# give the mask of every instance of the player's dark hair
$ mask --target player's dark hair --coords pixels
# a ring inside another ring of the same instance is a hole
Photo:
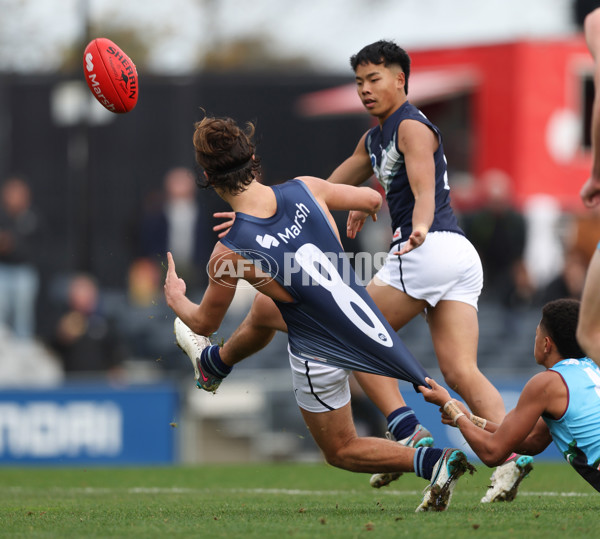
[[[202,187],[217,187],[234,195],[243,192],[252,181],[260,176],[260,159],[255,154],[255,145],[253,139],[255,128],[253,124],[249,122],[245,130],[241,129],[232,118],[216,118],[207,117],[194,124],[195,130],[193,137],[196,160],[199,166],[203,168],[206,173],[206,181],[197,183]]]
[[[356,54],[350,58],[350,64],[355,73],[358,66],[370,63],[378,65],[383,63],[386,68],[392,65],[397,65],[401,67],[405,75],[405,82],[404,89],[406,94],[408,94],[408,83],[410,72],[411,61],[407,52],[393,42],[389,41],[381,40],[364,47]]]
[[[576,337],[576,331],[579,317],[580,301],[573,299],[560,299],[551,301],[544,305],[542,312],[542,318],[539,325],[544,328],[555,344],[559,353],[563,359],[578,358],[586,357],[586,355],[578,344]]]

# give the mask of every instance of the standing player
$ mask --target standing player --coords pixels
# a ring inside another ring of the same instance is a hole
[[[600,493],[600,369],[582,350],[575,339],[580,307],[578,300],[562,299],[549,302],[542,308],[542,318],[536,329],[534,351],[535,362],[545,367],[545,371],[534,376],[526,384],[514,409],[499,424],[471,415],[462,403],[451,399],[446,389],[428,379],[432,389],[424,387],[420,388],[426,400],[443,408],[443,423],[458,427],[470,446],[485,464],[492,466],[504,461],[512,451],[539,454],[553,441],[565,458],[585,480]]]
[[[165,292],[168,304],[178,316],[175,327],[178,341],[192,360],[199,386],[212,383],[200,358],[210,342],[193,332],[210,335],[219,327],[234,296],[238,278],[247,280],[275,302],[287,325],[295,394],[306,424],[330,464],[355,472],[373,472],[381,469],[392,472],[412,472],[431,481],[418,511],[443,510],[447,507],[457,479],[471,467],[463,452],[454,449],[410,448],[383,439],[358,437],[352,421],[348,380],[349,372],[338,367],[375,372],[423,384],[425,373],[381,315],[364,289],[353,279],[345,283],[340,274],[345,258],[330,210],[358,209],[374,216],[382,204],[380,195],[372,189],[330,184],[317,178],[303,177],[272,188],[258,183],[259,163],[252,140],[253,126],[245,133],[230,119],[206,118],[195,125],[194,142],[197,163],[205,170],[207,184],[236,211],[236,220],[226,237],[216,244],[209,266],[210,283],[199,306],[185,297],[186,283],[176,275],[174,260],[169,252]],[[227,369],[216,354],[210,360],[215,369]],[[221,270],[225,267],[239,268],[234,272]],[[265,281],[265,273],[273,278]]]
[[[591,129],[592,151],[592,166],[591,175],[581,189],[581,197],[584,204],[590,208],[597,206],[600,202],[600,63],[600,7],[586,16],[584,23],[584,31],[588,47],[594,59],[594,84],[596,91],[593,106]],[[581,314],[577,331],[577,337],[582,347],[594,361],[600,362],[600,242],[590,263],[582,296]]]
[[[462,396],[475,413],[499,422],[506,412],[499,392],[477,367],[478,326],[477,307],[483,281],[479,256],[458,225],[450,203],[446,164],[440,131],[407,100],[410,58],[402,48],[389,41],[379,41],[365,47],[349,60],[355,73],[358,93],[367,111],[378,120],[378,125],[363,135],[352,155],[336,168],[329,179],[330,183],[359,185],[375,174],[385,191],[394,230],[393,242],[385,264],[367,287],[367,291],[396,332],[419,314],[425,312],[439,365],[446,383]],[[393,438],[407,444],[416,442],[432,443],[429,433],[419,425],[414,413],[403,400],[396,380],[357,372],[357,379],[369,397],[388,419],[388,426]],[[223,350],[224,360],[231,365],[259,350],[272,337],[271,328],[282,329],[265,298],[258,298],[248,319],[226,344]],[[504,470],[492,476],[492,485],[481,502],[504,500],[525,473],[532,460],[512,455]],[[353,239],[369,216],[364,212],[351,212],[348,219],[347,235]],[[377,474],[370,479],[373,486],[380,487],[397,478],[399,474]],[[230,221],[214,228],[221,231],[230,225]]]

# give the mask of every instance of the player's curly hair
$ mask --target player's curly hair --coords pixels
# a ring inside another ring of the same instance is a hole
[[[404,89],[406,94],[408,94],[408,82],[410,74],[411,60],[407,52],[392,41],[380,40],[364,47],[356,54],[350,57],[350,64],[355,73],[358,66],[370,63],[378,65],[383,63],[386,68],[392,65],[399,65],[402,69],[405,75],[405,82]]]
[[[558,299],[548,302],[542,309],[542,318],[539,325],[546,330],[550,338],[554,341],[559,353],[563,359],[577,359],[587,356],[578,343],[576,337],[576,331],[579,315],[580,304],[579,300],[573,299]]]
[[[198,181],[199,187],[216,187],[234,195],[243,192],[253,180],[260,176],[260,158],[255,155],[255,146],[253,139],[255,128],[251,122],[247,122],[245,131],[231,118],[220,118],[206,117],[194,124],[195,130],[193,137],[196,160],[199,166],[203,168],[206,173],[206,181]]]

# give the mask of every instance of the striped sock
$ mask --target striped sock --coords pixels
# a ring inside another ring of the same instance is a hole
[[[204,372],[222,379],[226,377],[231,372],[232,368],[224,363],[221,359],[220,354],[220,349],[218,345],[213,345],[202,350],[200,362]]]
[[[397,441],[403,440],[412,434],[419,423],[414,411],[409,406],[405,406],[397,409],[387,416],[388,429]]]
[[[419,477],[421,477],[427,480],[431,480],[433,469],[435,465],[443,455],[443,449],[435,448],[424,447],[416,449],[413,461],[415,474]]]

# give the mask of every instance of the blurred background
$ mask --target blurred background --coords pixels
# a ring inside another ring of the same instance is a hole
[[[580,296],[587,264],[600,237],[600,214],[584,210],[577,194],[591,167],[589,125],[593,97],[592,62],[581,33],[582,17],[600,2],[567,0],[307,0],[301,3],[284,0],[171,0],[0,0],[0,419],[0,463],[145,463],[320,459],[319,454],[303,424],[292,393],[284,334],[264,351],[240,364],[215,396],[195,390],[188,358],[174,345],[173,316],[162,295],[166,250],[172,250],[191,297],[198,301],[206,284],[205,264],[215,242],[213,212],[226,209],[214,193],[198,190],[191,137],[194,123],[206,113],[255,122],[266,183],[276,183],[298,175],[328,176],[353,150],[363,132],[374,124],[356,95],[348,58],[370,42],[392,38],[412,56],[409,97],[443,132],[453,206],[483,261],[485,283],[480,305],[480,366],[501,391],[510,410],[527,378],[539,369],[532,358],[533,340],[541,305],[552,298]],[[92,97],[83,78],[82,53],[87,43],[98,36],[112,39],[134,60],[139,74],[138,106],[126,116],[108,113]],[[400,331],[402,339],[435,378],[441,379],[425,321],[419,318]],[[384,208],[381,218],[344,246],[350,253],[387,251],[391,232]],[[353,407],[361,434],[383,435],[385,422],[356,390]],[[248,311],[254,291],[242,286],[216,340],[226,339]],[[406,397],[441,442],[451,436],[430,408],[406,386]]]

